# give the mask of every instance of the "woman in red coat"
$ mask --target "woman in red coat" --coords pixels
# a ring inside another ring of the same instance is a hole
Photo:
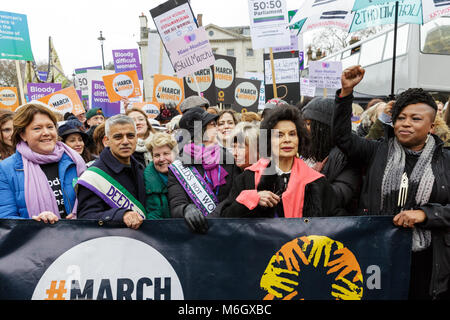
[[[330,185],[323,175],[310,168],[306,164],[299,156],[308,157],[307,151],[309,147],[309,136],[299,110],[293,106],[284,105],[275,108],[261,123],[261,127],[259,153],[261,157],[258,162],[246,169],[235,181],[227,201],[221,208],[220,216],[225,217],[274,217],[297,218],[307,216],[331,216],[337,213],[334,195]],[[267,143],[263,140],[267,136]]]

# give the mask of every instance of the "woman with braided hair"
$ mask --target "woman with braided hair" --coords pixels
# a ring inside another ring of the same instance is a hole
[[[370,215],[394,215],[393,222],[396,226],[413,229],[410,289],[410,299],[430,299],[449,298],[450,261],[450,175],[450,152],[443,147],[443,142],[435,135],[431,134],[437,111],[436,103],[430,95],[420,88],[409,89],[399,95],[392,109],[392,127],[386,127],[384,140],[368,140],[351,134],[351,106],[353,98],[352,90],[362,80],[365,70],[358,65],[344,69],[341,79],[342,89],[338,90],[335,97],[336,109],[333,120],[333,135],[336,145],[351,159],[366,165],[366,177],[363,183],[359,205],[359,213]]]

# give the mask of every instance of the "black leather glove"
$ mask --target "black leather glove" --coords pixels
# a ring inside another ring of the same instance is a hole
[[[194,232],[199,233],[206,234],[209,227],[208,226],[207,220],[206,218],[198,208],[193,204],[189,204],[184,210],[183,214],[184,218],[190,229]]]

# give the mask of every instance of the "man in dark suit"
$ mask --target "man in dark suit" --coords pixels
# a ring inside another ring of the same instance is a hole
[[[79,219],[93,219],[103,221],[113,221],[125,223],[127,227],[135,229],[139,228],[145,218],[145,209],[143,205],[145,201],[145,188],[143,176],[144,167],[131,156],[136,149],[137,137],[134,121],[130,117],[123,115],[117,115],[106,120],[104,142],[107,147],[102,152],[99,157],[91,167],[89,172],[79,178],[78,183],[78,210],[77,215]]]

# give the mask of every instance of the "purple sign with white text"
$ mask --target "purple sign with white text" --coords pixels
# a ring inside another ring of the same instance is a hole
[[[115,72],[118,73],[124,72],[132,70],[136,70],[138,75],[139,80],[143,80],[139,55],[138,49],[124,49],[120,50],[112,50],[113,57],[115,69]]]
[[[92,80],[92,95],[91,108],[101,108],[105,116],[106,117],[110,117],[120,113],[120,102],[111,103],[108,97],[103,81],[98,81]]]
[[[53,93],[61,90],[63,86],[59,83],[27,83],[27,89],[29,100],[29,101],[36,100]]]

